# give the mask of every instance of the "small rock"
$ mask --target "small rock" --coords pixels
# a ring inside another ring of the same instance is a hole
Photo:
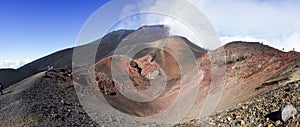
[[[221,127],[223,126],[219,123],[217,127]]]
[[[241,109],[244,110],[248,108],[248,106],[242,106]]]
[[[294,83],[289,86],[289,91],[291,91],[296,89],[300,86],[296,83]]]
[[[160,73],[159,69],[153,69],[155,70],[151,70],[150,74],[149,72],[148,75],[147,74],[146,78],[151,79],[152,79],[152,80],[157,78],[158,77]]]
[[[255,107],[257,110],[261,110],[263,108],[261,106],[257,106]]]
[[[239,115],[239,113],[238,112],[234,112],[232,115],[233,118],[237,118]]]
[[[279,121],[278,119],[275,123],[275,126],[279,126],[281,123],[280,119]]]
[[[211,123],[213,122],[209,123],[211,125],[216,125],[216,123]]]
[[[245,125],[245,121],[241,120],[240,123],[241,126],[244,126]]]
[[[284,108],[281,108],[280,112],[281,110],[280,116],[281,114],[281,120],[285,122],[292,117],[293,117],[297,114],[297,110],[294,106],[290,105],[286,105]]]
[[[223,123],[224,123],[224,119],[221,119],[220,122]]]
[[[257,127],[263,127],[263,124],[260,123]]]
[[[299,101],[295,103],[295,105],[296,107],[300,106],[300,101]]]
[[[231,118],[229,117],[226,118],[227,121],[231,121]]]

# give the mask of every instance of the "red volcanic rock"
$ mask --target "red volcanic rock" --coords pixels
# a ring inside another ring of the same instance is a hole
[[[216,81],[212,82],[212,78],[217,78],[221,76],[216,75],[212,75],[212,69],[219,70],[226,68],[226,83],[224,91],[217,91],[223,93],[218,104],[216,111],[224,110],[233,105],[244,100],[254,96],[264,91],[271,89],[273,87],[266,87],[260,86],[270,78],[275,75],[279,73],[283,70],[294,65],[296,61],[300,58],[300,54],[296,52],[283,52],[279,50],[273,48],[256,42],[233,42],[226,45],[215,50],[209,52],[204,55],[199,60],[200,68],[206,70],[204,80],[201,86],[205,87],[206,85],[208,90],[212,84],[212,83],[217,84],[222,85],[222,81],[214,80]],[[223,58],[218,56],[222,56],[221,52],[226,58],[226,64],[224,64]],[[198,102],[203,102],[199,94]],[[212,61],[211,57],[215,58]],[[203,91],[204,93],[209,91]]]
[[[132,58],[126,55],[114,55],[106,58],[96,63],[95,68],[98,81],[98,85],[104,94],[104,96],[112,106],[121,111],[140,116],[147,116],[156,114],[161,112],[173,105],[180,93],[184,93],[185,88],[180,87],[180,83],[185,81],[184,77],[191,77],[191,71],[193,74],[192,78],[203,74],[192,72],[197,70],[196,59],[193,52],[185,40],[180,37],[172,37],[164,39],[155,42],[147,43],[147,48],[140,51]],[[111,93],[117,93],[112,95]]]
[[[147,48],[135,53],[132,58],[126,55],[111,56],[100,61],[95,65],[95,70],[98,76],[104,76],[119,87],[111,88],[112,85],[108,85],[109,89],[118,93],[117,96],[105,96],[109,101],[112,106],[124,112],[141,116],[153,115],[161,112],[174,103],[179,95],[178,90],[181,93],[189,93],[187,88],[194,84],[198,85],[197,97],[191,109],[187,114],[186,119],[198,118],[200,113],[207,115],[214,112],[223,110],[243,100],[254,96],[266,90],[271,89],[271,87],[260,87],[264,82],[287,67],[293,65],[296,60],[300,58],[299,52],[290,52],[286,53],[265,45],[259,43],[239,42],[230,43],[215,50],[207,52],[203,55],[199,55],[200,52],[195,52],[187,40],[179,37],[168,38],[145,44]],[[162,91],[153,94],[145,91],[152,87],[151,81],[158,80],[158,85],[166,84]],[[120,87],[126,87],[131,88],[126,91],[131,96],[139,95],[136,99],[147,100],[144,102],[133,101],[123,94]],[[197,62],[193,62],[186,49],[192,50],[192,54]],[[103,87],[103,83],[98,82],[99,87]],[[179,87],[182,81],[185,87]],[[133,60],[134,62],[131,67],[130,64]],[[130,78],[119,78],[128,76]],[[125,107],[119,105],[130,105]],[[199,76],[203,73],[203,77]]]

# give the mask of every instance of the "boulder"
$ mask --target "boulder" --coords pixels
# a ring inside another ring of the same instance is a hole
[[[292,105],[286,105],[286,106],[281,108],[280,113],[281,117],[280,117],[283,122],[285,122],[292,117],[294,117],[297,113],[297,109]]]
[[[289,86],[289,91],[291,91],[296,89],[300,86],[296,83],[294,83]]]

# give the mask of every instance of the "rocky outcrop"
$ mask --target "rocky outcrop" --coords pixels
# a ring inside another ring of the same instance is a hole
[[[128,57],[131,55],[116,55],[108,57],[100,61],[95,65],[95,69],[97,77],[97,82],[100,90],[102,90],[104,95],[109,101],[112,106],[121,111],[135,115],[142,116],[150,116],[161,112],[172,105],[179,93],[179,87],[181,93],[187,92],[189,91],[184,91],[184,88],[180,88],[180,82],[183,82],[181,77],[185,77],[190,73],[194,73],[194,77],[198,74],[191,71],[198,69],[197,68],[195,58],[193,62],[194,53],[202,53],[204,50],[200,52],[195,51],[193,52],[189,47],[187,40],[183,39],[180,37],[175,36],[146,44],[147,48],[138,52],[133,58]],[[141,102],[128,99],[123,95],[126,91],[131,94],[135,93],[138,97],[135,99],[146,102]],[[151,87],[157,87],[152,93],[147,93]],[[131,91],[123,88],[131,88]],[[158,45],[162,45],[160,48],[156,47]],[[127,79],[122,77],[130,76]],[[124,105],[131,105],[129,106],[122,106]],[[133,49],[128,51],[134,51]],[[199,57],[202,54],[198,54]],[[137,90],[137,93],[133,92]]]

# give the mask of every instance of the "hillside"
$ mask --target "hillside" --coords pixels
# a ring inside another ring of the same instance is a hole
[[[109,33],[100,39],[94,41],[85,45],[82,45],[75,48],[78,50],[82,50],[88,49],[91,47],[98,47],[97,49],[96,56],[95,60],[96,62],[109,55],[111,55],[116,48],[120,48],[124,46],[125,45],[129,45],[128,41],[129,43],[133,45],[139,43],[143,38],[143,42],[149,42],[157,40],[162,39],[168,36],[168,28],[163,27],[163,25],[159,25],[155,27],[148,26],[142,27],[136,30],[119,30]],[[47,66],[52,66],[55,68],[71,68],[72,64],[73,52],[74,48],[70,48],[68,49],[62,50],[49,55],[44,57],[18,68],[19,71],[28,73],[32,75],[37,73],[43,71],[47,70]],[[96,52],[90,52],[86,50],[83,57],[78,57],[81,58],[83,62],[85,58],[89,58],[89,56],[94,56],[92,55]],[[146,36],[149,38],[144,38]]]
[[[193,107],[198,110],[203,105],[205,97],[206,97],[212,93],[216,95],[219,100],[217,100],[218,103],[215,110],[211,113],[218,111],[221,111],[230,107],[235,104],[252,97],[264,91],[271,89],[271,87],[262,87],[258,89],[262,84],[268,80],[273,76],[281,72],[286,68],[295,66],[296,62],[300,58],[300,54],[296,52],[283,52],[281,51],[260,43],[250,42],[233,42],[226,45],[215,50],[207,52],[203,57],[199,59],[199,69],[204,70],[205,74],[204,78],[201,84],[202,87],[199,90],[199,94],[196,102],[200,102]]]
[[[70,74],[71,71],[63,70],[52,70],[54,71],[42,72],[24,80],[4,90],[5,95],[0,96],[0,112],[1,110],[0,117],[1,127],[14,126],[98,126],[86,113],[80,104],[73,86]]]
[[[162,25],[159,25],[154,27],[150,26],[145,26],[140,28],[136,30],[119,30],[109,33],[100,39],[94,41],[85,45],[77,46],[75,50],[85,50],[84,54],[78,54],[83,56],[78,56],[79,60],[77,61],[85,61],[86,58],[89,58],[95,54],[95,52],[89,52],[91,47],[97,47],[95,62],[96,62],[107,56],[111,55],[116,48],[122,47],[129,42],[133,44],[139,43],[141,39],[144,39],[145,42],[149,42],[167,37],[168,35],[168,28]],[[55,68],[68,68],[68,69],[72,68],[72,61],[74,48],[69,48],[51,54],[47,56],[41,58],[25,65],[17,69],[17,71],[27,74],[27,75],[19,79],[23,79],[30,76],[48,69],[48,66],[52,66]],[[148,38],[142,38],[143,36],[148,36]],[[16,80],[12,82],[15,83],[20,80]],[[12,85],[9,81],[7,85]],[[136,37],[139,36],[139,38]]]
[[[300,103],[299,99],[300,87],[293,87],[294,83],[300,84],[300,71],[299,64],[300,66],[300,61],[295,63],[295,66],[291,66],[283,70],[272,77],[259,87],[268,87],[271,88],[261,93],[250,98],[235,104],[228,109],[214,114],[208,117],[201,119],[197,119],[176,125],[177,126],[187,126],[191,127],[198,126],[244,126],[266,126],[270,127],[277,126],[300,126],[300,117],[299,113],[285,122],[281,121],[278,113],[282,107],[284,107],[287,105],[293,105],[300,112]]]
[[[72,67],[72,63],[73,53],[74,48],[70,48],[68,49],[62,50],[49,55],[34,61],[23,66],[17,69],[19,71],[28,73],[31,75],[35,74],[39,72],[44,71],[48,69],[48,66],[52,66],[55,68],[70,68]],[[99,56],[95,59],[98,60],[102,58],[115,48],[118,43],[126,36],[132,32],[131,30],[126,31],[122,30],[120,30],[108,34],[102,38],[104,39],[100,39],[88,44],[77,47],[75,48],[84,49],[89,47],[93,47],[98,46]],[[93,54],[95,52],[88,52],[84,55],[87,57]],[[108,52],[103,52],[103,51],[107,51]]]
[[[18,82],[19,81],[20,81],[28,76],[28,74],[14,69],[0,69],[0,82],[2,83],[4,88],[6,88],[10,86],[10,85]]]

